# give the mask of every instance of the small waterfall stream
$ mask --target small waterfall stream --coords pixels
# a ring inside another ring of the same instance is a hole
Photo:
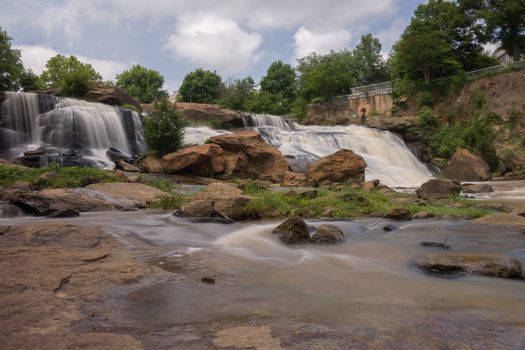
[[[6,92],[0,113],[0,156],[12,160],[27,151],[41,147],[56,148],[58,153],[72,152],[100,167],[112,167],[113,163],[106,154],[107,150],[112,147],[130,156],[144,151],[146,147],[142,134],[142,123],[137,113],[111,106],[68,98],[62,98],[43,94]]]
[[[399,136],[393,133],[357,125],[337,126],[304,126],[275,115],[261,114],[254,114],[244,122],[246,126],[258,130],[266,141],[281,151],[287,158],[293,170],[301,172],[306,171],[307,167],[322,157],[332,154],[341,149],[350,149],[363,157],[367,163],[366,180],[378,179],[384,184],[393,187],[417,187],[432,177],[431,173],[423,163],[419,161]],[[228,132],[204,127],[186,128],[186,140],[195,143],[204,143],[207,138]]]

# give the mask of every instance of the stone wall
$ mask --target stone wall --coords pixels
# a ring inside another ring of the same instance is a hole
[[[306,124],[357,124],[361,123],[360,112],[362,109],[366,110],[367,117],[374,116],[382,116],[391,117],[391,108],[393,104],[393,99],[391,94],[377,94],[373,95],[362,95],[350,97],[346,100],[341,100],[323,104],[313,104],[308,107],[308,116],[305,121]]]

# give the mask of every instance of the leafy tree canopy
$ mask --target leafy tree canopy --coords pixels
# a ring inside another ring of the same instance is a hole
[[[20,51],[12,48],[11,43],[12,38],[8,36],[7,32],[2,30],[0,26],[0,90],[12,90],[17,89],[17,80],[24,69],[21,61],[21,55]]]
[[[366,85],[388,81],[390,78],[388,68],[381,54],[381,50],[382,46],[378,38],[374,38],[371,34],[362,35],[360,42],[353,51],[353,55],[355,60],[360,85]]]
[[[246,78],[229,81],[226,83],[224,88],[221,94],[220,104],[228,108],[236,110],[246,110],[246,105],[245,107],[246,102],[255,92],[255,83],[252,77],[248,77]]]
[[[68,57],[59,54],[48,60],[46,64],[46,70],[41,75],[41,80],[45,88],[62,88],[66,84],[71,85],[72,81],[79,78],[82,78],[84,82],[101,81],[102,79],[101,75],[97,72],[94,69],[90,64],[83,63],[74,56],[72,55]]]
[[[221,77],[216,73],[199,68],[196,70],[187,74],[184,79],[179,91],[179,100],[183,102],[214,103],[218,101],[223,86]]]
[[[261,90],[262,91],[275,95],[279,95],[290,101],[295,97],[295,89],[296,75],[292,66],[279,60],[271,64],[267,70],[266,75],[262,77],[260,84]]]
[[[139,100],[142,103],[150,103],[157,99],[167,97],[167,92],[162,89],[165,79],[159,72],[139,65],[134,65],[129,69],[116,76],[116,85],[124,90],[132,96]]]

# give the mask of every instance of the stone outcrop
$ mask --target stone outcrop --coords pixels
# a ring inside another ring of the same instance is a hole
[[[86,99],[91,101],[105,104],[109,105],[120,106],[127,104],[135,107],[138,112],[142,111],[142,107],[138,101],[126,92],[120,88],[115,86],[110,86],[99,82],[94,85],[93,89],[90,90],[86,96]]]
[[[315,234],[313,234],[311,239],[312,243],[319,244],[337,244],[345,242],[345,237],[343,231],[337,226],[330,224],[323,224],[316,227]]]
[[[144,156],[137,160],[136,165],[137,165],[145,171],[149,173],[159,173],[163,172],[163,166],[161,158],[159,157],[155,154],[149,154]]]
[[[141,206],[145,206],[162,196],[168,195],[167,193],[151,186],[139,183],[119,182],[109,182],[107,183],[100,183],[88,185],[86,189],[91,189],[108,196],[128,200],[139,203],[141,203]]]
[[[493,192],[493,187],[487,184],[463,184],[462,187],[462,192],[465,193],[488,193]]]
[[[417,196],[422,199],[432,200],[445,199],[449,197],[454,195],[458,195],[461,191],[461,186],[458,182],[449,180],[437,179],[432,179],[421,185],[421,186],[416,192]]]
[[[289,167],[288,163],[281,152],[264,141],[259,133],[254,131],[242,131],[230,134],[216,136],[209,139],[208,143],[220,146],[223,150],[223,156],[225,160],[225,174],[234,176],[247,177],[255,179],[267,180],[278,183],[282,182]]]
[[[522,278],[522,267],[520,261],[504,255],[491,253],[460,253],[448,252],[446,253],[436,253],[426,256],[423,260],[418,262],[418,266],[424,270],[432,273],[441,274],[456,274],[460,273],[481,275],[493,277],[510,278]]]
[[[518,212],[514,211],[513,213],[497,213],[478,218],[469,222],[472,224],[490,225],[501,226],[516,226],[525,231],[525,217]]]
[[[162,160],[164,172],[169,173],[175,173],[182,172],[200,176],[211,176],[225,171],[225,159],[223,156],[223,150],[220,146],[213,144],[204,144],[185,148],[176,152],[165,155]]]
[[[302,219],[298,218],[291,218],[286,220],[275,228],[271,233],[278,235],[281,241],[286,244],[290,244],[309,243],[311,239],[310,234],[308,228],[306,224]]]
[[[91,189],[85,188],[78,188],[76,189],[45,189],[40,191],[20,193],[14,193],[9,198],[9,202],[28,213],[36,215],[49,215],[54,212],[61,210],[75,210],[82,212],[112,210],[135,210],[139,208],[143,208],[145,205],[143,201],[136,201],[124,198],[120,198]]]
[[[160,269],[136,261],[118,239],[112,237],[93,225],[73,225],[59,221],[47,221],[31,224],[0,227],[0,256],[0,278],[2,282],[0,302],[2,313],[0,320],[2,349],[37,349],[48,350],[84,348],[89,349],[120,349],[137,350],[143,348],[138,340],[129,335],[111,331],[97,332],[88,327],[82,330],[76,325],[82,322],[91,323],[95,314],[85,312],[85,308],[91,306],[111,288],[119,287],[124,285],[131,286],[143,277],[154,278],[164,276],[165,272]]]
[[[253,198],[242,194],[241,190],[232,184],[216,182],[209,185],[202,191],[195,195],[191,201],[183,206],[180,211],[180,215],[188,217],[220,217],[233,220],[241,220],[249,217],[245,209]]]
[[[176,109],[180,110],[183,116],[193,124],[205,124],[216,127],[227,128],[237,127],[240,128],[244,126],[243,118],[246,118],[250,115],[247,113],[223,108],[218,105],[214,104],[188,103],[187,102],[176,102]]]
[[[363,182],[365,177],[365,170],[367,165],[363,158],[350,150],[343,149],[333,154],[322,158],[315,163],[309,166],[306,176],[308,183],[312,186],[317,186],[323,182],[327,181],[339,183],[355,183],[359,184]]]
[[[458,149],[448,163],[444,173],[448,178],[460,181],[484,181],[490,179],[490,169],[486,162],[479,157],[474,155],[466,149]]]

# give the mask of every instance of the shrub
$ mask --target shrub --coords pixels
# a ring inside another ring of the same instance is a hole
[[[149,146],[161,156],[178,150],[182,147],[184,138],[184,129],[187,124],[186,120],[181,116],[177,110],[170,108],[166,99],[162,99],[157,105],[158,111],[153,113],[145,118],[144,123],[144,136]]]
[[[469,100],[472,105],[479,110],[482,110],[483,108],[486,104],[486,97],[484,93],[479,91],[471,91],[469,95]]]
[[[67,96],[76,97],[82,97],[86,95],[92,88],[93,83],[91,79],[91,73],[86,70],[77,70],[68,73],[64,75],[63,79],[60,85],[63,95]]]
[[[421,124],[422,127],[425,132],[429,132],[437,128],[439,123],[438,124],[438,120],[435,116],[432,109],[426,106],[421,109],[419,113],[419,117]]]
[[[139,111],[135,106],[131,104],[125,103],[120,106],[121,109],[125,109],[132,110],[138,113],[139,113]]]
[[[433,106],[435,102],[434,97],[429,91],[422,91],[419,95],[418,100],[419,106],[422,107],[431,107]]]

